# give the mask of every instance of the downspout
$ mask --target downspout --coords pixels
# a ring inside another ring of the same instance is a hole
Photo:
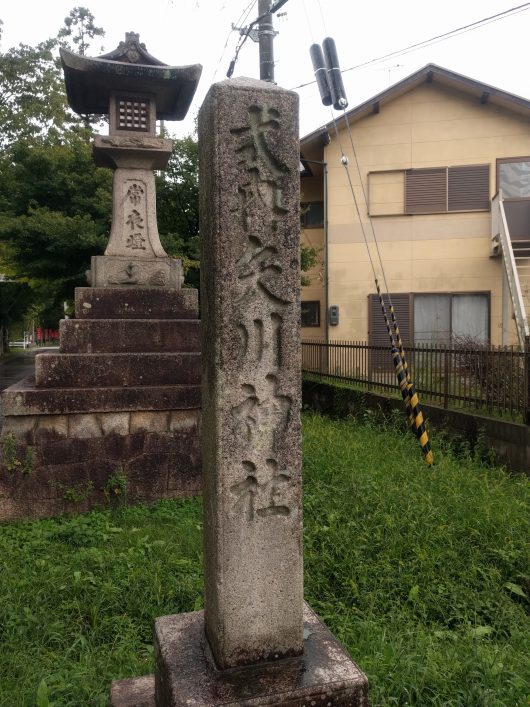
[[[329,280],[328,276],[329,272],[328,251],[328,175],[327,162],[323,162],[324,180],[323,186],[324,192],[324,270],[325,286],[324,299],[325,309],[324,313],[325,321],[325,341],[327,345],[329,342]]]

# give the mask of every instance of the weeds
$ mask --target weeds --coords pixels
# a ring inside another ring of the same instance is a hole
[[[2,453],[3,463],[6,469],[10,472],[14,472],[20,470],[22,474],[27,475],[33,472],[35,463],[35,452],[32,446],[25,447],[25,453],[23,459],[19,454],[18,446],[13,433],[7,433],[4,437],[2,443]]]
[[[127,477],[122,467],[119,467],[114,473],[110,475],[103,490],[104,495],[108,503],[122,505],[126,502],[127,482]]]
[[[14,435],[11,433],[7,433],[4,437],[2,443],[2,454],[4,465],[8,471],[13,472],[22,466],[22,464],[18,458],[16,441]]]
[[[82,481],[75,484],[70,485],[62,483],[63,482],[50,481],[50,485],[58,490],[62,495],[63,499],[73,504],[80,504],[90,496],[94,489],[93,481],[89,480],[85,482]]]
[[[28,446],[26,450],[22,464],[22,472],[24,475],[28,475],[33,472],[36,459],[35,456],[34,447]]]

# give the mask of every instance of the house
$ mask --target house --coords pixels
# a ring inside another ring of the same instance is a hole
[[[406,345],[422,342],[449,343],[460,335],[496,345],[522,345],[529,334],[530,294],[530,101],[435,65],[430,64],[345,114],[336,113],[337,120],[301,139],[302,241],[320,250],[321,262],[310,274],[311,283],[302,289],[302,339],[359,340],[380,343],[388,341],[376,294],[365,238],[369,241],[371,258],[378,262],[370,225],[374,229],[387,283]],[[353,201],[347,173],[341,161],[343,151],[347,157],[349,173],[359,207],[360,221]],[[382,285],[381,270],[376,270]]]

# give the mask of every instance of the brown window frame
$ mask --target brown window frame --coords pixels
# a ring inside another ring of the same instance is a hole
[[[491,211],[490,182],[491,163],[474,163],[468,164],[450,165],[442,167],[430,167],[414,168],[403,170],[405,174],[404,187],[404,214],[409,216],[418,215],[447,214],[461,213],[486,212]],[[449,187],[450,170],[455,170],[467,168],[474,168],[476,167],[487,167],[488,173],[488,177],[487,200],[488,204],[487,208],[449,209],[450,185]],[[414,211],[407,208],[407,175],[412,173],[425,172],[434,172],[436,171],[445,171],[445,209],[436,210]]]
[[[399,296],[408,298],[407,309],[407,321],[404,327],[402,324],[402,332],[408,332],[408,336],[402,336],[405,349],[408,347],[414,347],[415,331],[414,310],[414,300],[415,296],[435,295],[440,296],[481,295],[487,297],[487,343],[491,343],[491,291],[478,290],[480,291],[465,290],[467,291],[426,291],[416,292],[390,293],[390,298],[395,299]],[[376,333],[374,330],[374,316],[371,305],[371,298],[378,298],[375,293],[368,294],[368,325],[367,340],[369,344],[373,344],[373,340]],[[375,346],[385,345],[388,339],[386,335],[386,326],[383,322],[384,332],[381,328],[382,314],[379,309],[377,313],[379,329],[378,334],[381,333],[382,344],[376,343]],[[389,310],[387,295],[383,296],[388,314]],[[450,308],[450,331],[452,336],[452,312]],[[400,318],[396,315],[398,326],[400,326]]]
[[[473,296],[478,295],[486,296],[487,300],[487,344],[490,344],[491,340],[491,291],[443,291],[439,292],[433,291],[411,292],[411,310],[410,314],[411,326],[411,337],[412,345],[414,345],[415,332],[414,309],[414,300],[415,296],[433,295],[450,297],[462,295],[469,295]],[[452,308],[450,306],[450,313],[449,326],[451,339],[453,329]]]
[[[499,193],[500,187],[500,165],[502,164],[518,162],[530,162],[530,156],[514,156],[516,157],[498,158],[496,160],[496,193]],[[530,200],[530,197],[510,197],[506,198],[502,197],[504,201],[526,201]]]

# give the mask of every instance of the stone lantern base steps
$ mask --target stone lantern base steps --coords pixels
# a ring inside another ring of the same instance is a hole
[[[68,510],[86,510],[96,504],[119,503],[125,499],[146,501],[192,495],[200,491],[200,353],[197,291],[192,289],[143,289],[77,288],[75,295],[76,318],[60,322],[60,351],[37,354],[35,368],[35,380],[27,379],[5,390],[2,396],[5,420],[2,430],[0,472],[0,520],[24,517],[42,517]]]

